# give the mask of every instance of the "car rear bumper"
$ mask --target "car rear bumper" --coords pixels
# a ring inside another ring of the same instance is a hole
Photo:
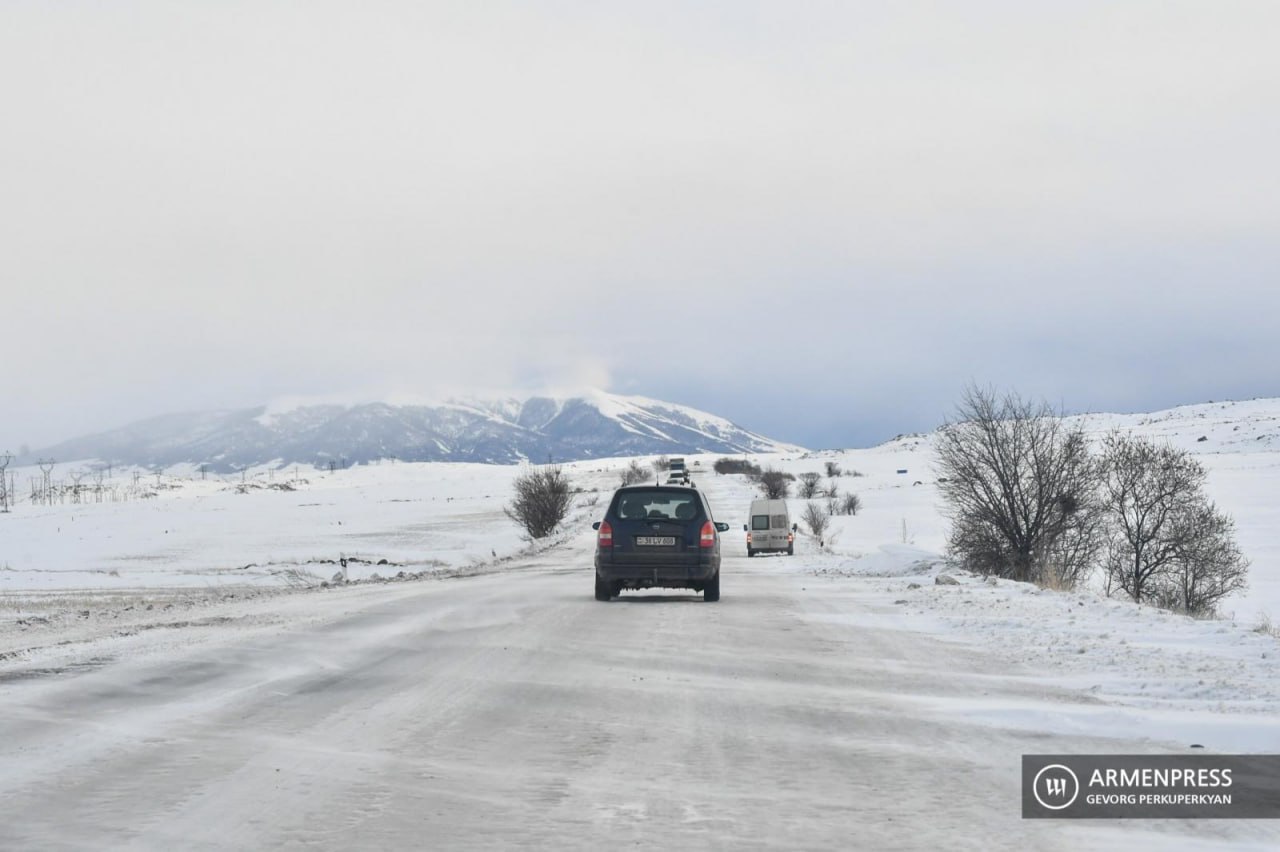
[[[598,577],[605,582],[618,583],[626,587],[684,587],[705,582],[718,572],[720,561],[718,553],[698,554],[696,558],[685,557],[678,561],[659,561],[652,558],[638,559],[629,559],[625,555],[608,557],[596,551],[595,568]]]

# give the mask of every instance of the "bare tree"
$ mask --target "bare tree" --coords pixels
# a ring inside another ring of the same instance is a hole
[[[1097,471],[1081,429],[1069,427],[1047,403],[1031,402],[1012,392],[999,398],[994,391],[970,385],[957,406],[957,420],[943,425],[938,435],[936,464],[940,491],[953,524],[948,546],[953,557],[972,570],[1022,581],[1039,581],[1051,552],[1073,522],[1075,513],[1092,499]]]
[[[821,474],[814,472],[807,472],[799,474],[798,478],[797,495],[803,499],[811,499],[818,495],[821,478]]]
[[[840,502],[839,508],[841,513],[845,515],[856,515],[861,508],[861,502],[859,497],[853,493],[847,493]]]
[[[1167,583],[1175,598],[1172,608],[1194,616],[1208,616],[1214,614],[1221,599],[1232,593],[1246,588],[1249,563],[1234,540],[1234,521],[1209,502],[1201,500],[1196,502],[1181,518],[1187,525],[1187,543],[1179,554]]]
[[[784,499],[789,496],[789,482],[786,474],[779,470],[772,468],[767,468],[760,474],[758,483],[766,499]]]
[[[666,472],[668,470],[670,463],[669,457],[664,454],[659,456],[654,459],[651,465],[655,473],[661,474]]]
[[[1104,441],[1103,474],[1103,493],[1110,533],[1106,565],[1108,577],[1136,601],[1142,601],[1151,583],[1171,569],[1185,543],[1182,539],[1183,529],[1177,518],[1187,502],[1199,493],[1205,478],[1204,468],[1188,455],[1168,445],[1159,445],[1147,439],[1112,433]]]
[[[1109,580],[1139,602],[1144,600],[1197,615],[1212,613],[1221,598],[1245,586],[1248,565],[1234,541],[1234,523],[1208,500],[1202,490],[1207,475],[1202,465],[1187,452],[1143,438],[1112,433],[1104,440],[1103,489],[1106,516],[1110,533],[1106,566]]]
[[[825,466],[826,476],[833,479],[840,476],[842,472],[839,464],[833,461],[826,461]]]
[[[820,544],[824,533],[829,524],[830,516],[818,503],[808,502],[801,519],[809,528],[813,536],[819,538]]]
[[[528,471],[518,476],[514,483],[515,495],[511,504],[504,509],[505,513],[524,528],[532,539],[541,539],[551,534],[567,515],[571,499],[571,483],[559,466],[547,466]]]
[[[1106,538],[1105,518],[1102,505],[1095,491],[1091,491],[1073,506],[1060,533],[1047,545],[1041,567],[1039,581],[1044,585],[1060,589],[1073,589],[1086,580],[1095,569],[1105,548]]]
[[[620,482],[621,486],[628,486],[645,482],[649,477],[649,473],[637,460],[633,459],[620,475]]]

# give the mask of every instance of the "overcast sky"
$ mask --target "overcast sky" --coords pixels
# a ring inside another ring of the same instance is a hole
[[[56,2],[5,0],[0,10],[0,450],[40,446],[162,412],[259,405],[284,396],[370,397],[593,386],[700,406],[772,436],[812,446],[859,446],[938,424],[968,381],[1013,388],[1075,411],[1136,411],[1215,399],[1280,395],[1280,2],[652,2]]]

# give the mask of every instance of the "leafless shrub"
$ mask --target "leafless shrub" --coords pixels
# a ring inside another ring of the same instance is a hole
[[[547,466],[530,470],[518,476],[514,482],[515,495],[511,504],[504,508],[505,513],[524,528],[530,537],[535,540],[543,538],[551,534],[567,515],[571,497],[571,483],[559,466]]]
[[[844,496],[840,504],[840,510],[842,514],[851,516],[857,514],[861,507],[861,502],[859,497],[853,493],[849,493]]]
[[[839,464],[833,461],[827,461],[825,464],[825,470],[827,478],[835,478],[840,476],[842,472]]]
[[[668,470],[670,463],[669,457],[664,454],[655,458],[651,464],[652,468],[656,473],[660,474],[664,473]]]
[[[288,568],[271,573],[283,581],[285,585],[291,588],[311,588],[320,585],[321,578],[309,571],[298,568]]]
[[[767,468],[760,474],[758,484],[765,498],[770,499],[784,499],[789,496],[790,487],[787,474],[772,468]]]
[[[821,540],[829,524],[830,516],[820,505],[814,502],[808,502],[802,515],[802,520],[809,528],[813,536]]]
[[[833,479],[828,482],[826,487],[821,492],[830,500],[834,500],[839,497],[839,487],[838,482]]]
[[[797,495],[802,499],[811,499],[817,496],[821,479],[821,474],[814,472],[807,472],[799,475],[798,478]]]
[[[714,461],[713,468],[716,473],[724,475],[731,474],[744,474],[750,476],[759,476],[762,472],[759,466],[745,459],[738,459],[727,457],[723,457]]]
[[[630,485],[639,484],[647,481],[650,475],[648,471],[640,464],[638,460],[633,459],[625,469],[621,472],[620,479],[620,485],[624,487]]]
[[[999,398],[992,390],[969,386],[957,408],[957,420],[940,427],[936,460],[940,491],[953,524],[948,547],[954,559],[970,570],[1022,581],[1038,580],[1056,547],[1059,560],[1082,550],[1059,548],[1060,541],[1075,524],[1079,510],[1093,504],[1097,472],[1081,430],[1067,426],[1047,404],[1025,400],[1013,392]],[[1074,564],[1056,570],[1079,575],[1089,566]],[[1081,526],[1076,533],[1083,536],[1091,527]]]

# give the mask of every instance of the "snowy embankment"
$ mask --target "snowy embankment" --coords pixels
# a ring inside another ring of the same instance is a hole
[[[904,545],[890,545],[858,559],[819,555],[812,561],[815,592],[854,596],[862,605],[871,605],[884,625],[943,637],[1006,661],[1010,675],[1051,688],[1071,688],[1097,700],[1061,708],[1038,703],[993,707],[981,699],[941,701],[938,709],[973,723],[1133,740],[1159,740],[1222,751],[1275,751],[1280,748],[1280,721],[1273,712],[1280,703],[1280,643],[1275,635],[1229,620],[1198,620],[1088,591],[1062,592],[947,569],[931,551]]]

